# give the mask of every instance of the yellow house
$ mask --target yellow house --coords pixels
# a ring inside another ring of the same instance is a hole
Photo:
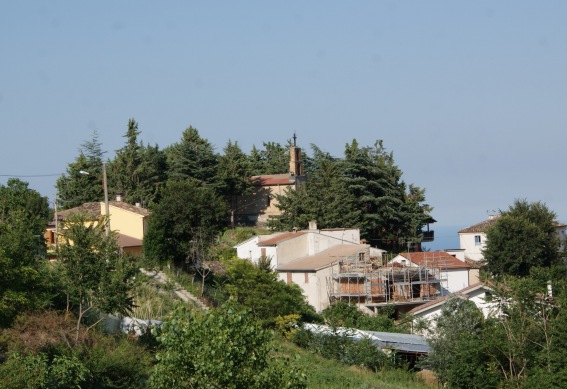
[[[117,233],[118,243],[123,252],[132,255],[140,255],[142,251],[143,238],[147,230],[149,211],[137,205],[132,205],[118,200],[109,202],[109,220],[110,230]],[[57,217],[58,220],[51,223],[47,226],[45,234],[46,241],[48,245],[48,256],[53,259],[56,248],[59,222],[64,221],[69,215],[81,212],[86,214],[88,219],[92,221],[100,220],[101,216],[105,215],[105,206],[104,202],[92,202],[83,204],[81,206],[58,212]]]

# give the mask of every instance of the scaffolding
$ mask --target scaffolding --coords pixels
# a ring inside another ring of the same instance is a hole
[[[447,294],[447,264],[433,258],[430,264],[425,263],[421,266],[404,259],[398,262],[392,262],[390,258],[370,258],[368,251],[361,251],[354,255],[342,257],[333,264],[328,284],[331,301],[340,300],[364,305],[368,307],[376,307],[391,304],[417,304],[436,299]]]

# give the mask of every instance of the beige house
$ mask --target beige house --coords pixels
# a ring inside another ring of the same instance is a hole
[[[123,252],[133,255],[140,255],[142,251],[143,238],[147,230],[149,211],[137,205],[133,205],[120,201],[109,201],[109,220],[110,230],[117,233],[117,237],[118,243]],[[54,257],[56,247],[61,224],[69,215],[81,212],[85,214],[90,221],[99,221],[105,213],[105,206],[104,202],[92,202],[83,204],[81,206],[58,212],[57,216],[57,220],[49,224],[46,230],[45,235],[46,241],[48,245],[48,256],[52,258]]]
[[[248,225],[265,225],[270,216],[280,215],[281,211],[277,208],[278,202],[276,195],[285,195],[286,191],[297,189],[306,179],[303,170],[303,166],[301,156],[301,149],[295,145],[295,134],[294,137],[294,145],[290,147],[289,153],[290,157],[289,166],[289,172],[284,174],[275,174],[254,176],[250,179],[254,186],[254,190],[250,194],[242,196],[238,196],[233,200],[232,209],[233,223]]]

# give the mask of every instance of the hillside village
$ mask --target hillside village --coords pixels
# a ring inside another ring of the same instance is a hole
[[[50,211],[45,198],[15,179],[0,192],[3,213],[0,241],[6,276],[2,276],[0,315],[5,341],[0,342],[0,383],[17,383],[18,366],[41,365],[39,380],[55,380],[57,369],[65,369],[70,384],[88,387],[89,377],[110,377],[115,361],[104,371],[95,370],[85,345],[92,343],[136,354],[142,359],[126,361],[139,367],[128,387],[172,387],[174,372],[181,372],[183,386],[218,375],[212,386],[251,387],[268,378],[278,387],[287,379],[295,388],[307,385],[301,367],[283,368],[265,341],[271,330],[306,350],[374,371],[401,369],[419,386],[415,372],[430,372],[434,386],[463,387],[514,385],[529,387],[546,372],[549,386],[561,387],[566,369],[556,360],[539,361],[565,352],[565,288],[563,256],[566,226],[543,204],[518,200],[508,209],[459,231],[460,247],[439,251],[422,251],[422,243],[434,241],[434,209],[426,203],[425,190],[402,182],[402,173],[380,141],[370,148],[347,143],[344,158],[331,157],[316,148],[312,157],[299,147],[295,133],[286,147],[266,142],[262,150],[254,148],[249,157],[230,140],[221,155],[191,126],[184,132],[181,141],[164,149],[139,143],[137,122],[129,120],[125,144],[112,160],[104,161],[96,133],[57,182],[58,196]],[[228,378],[192,364],[210,349],[241,360],[235,367],[243,377]],[[167,294],[166,284],[182,297],[185,307],[150,308],[142,316],[140,287],[148,293]],[[130,336],[150,343],[105,343],[104,326],[110,319],[137,324]],[[247,345],[247,355],[237,356],[224,344],[207,343],[220,334]],[[256,348],[264,350],[260,366],[247,365]],[[326,338],[342,339],[341,351],[334,350]],[[20,235],[11,232],[16,221],[30,232]],[[64,334],[68,347],[61,338],[42,340],[49,333]],[[517,344],[516,333],[524,335],[525,342]],[[77,367],[58,365],[61,358]],[[29,349],[28,334],[37,345]],[[99,180],[93,173],[98,171],[105,172]]]

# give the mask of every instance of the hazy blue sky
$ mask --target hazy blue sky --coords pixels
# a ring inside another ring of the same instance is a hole
[[[307,148],[311,142],[339,157],[353,137],[366,146],[381,138],[394,155],[406,181],[426,188],[439,233],[485,220],[489,211],[505,208],[516,198],[545,201],[561,221],[567,221],[567,187],[564,152],[567,142],[567,1],[328,1],[269,1],[89,1],[3,1],[0,6],[0,184],[10,175],[26,176],[62,173],[78,154],[79,146],[97,130],[108,156],[123,145],[127,121],[132,117],[139,121],[142,141],[165,147],[179,140],[184,129],[191,124],[220,151],[229,139],[235,140],[246,150],[265,141],[286,142],[296,130],[299,144]],[[21,177],[43,194],[53,198],[55,177]]]

